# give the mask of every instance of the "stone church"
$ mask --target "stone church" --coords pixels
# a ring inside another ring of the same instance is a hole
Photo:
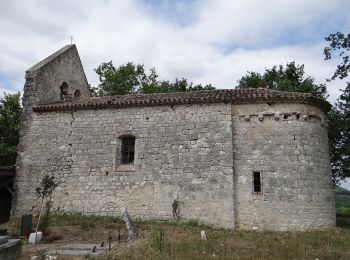
[[[68,45],[27,70],[23,98],[24,109],[15,183],[15,196],[12,203],[12,215],[16,216],[31,212],[36,213],[38,205],[35,189],[44,175],[54,175],[59,184],[53,195],[53,211],[58,212],[119,216],[127,209],[133,218],[167,220],[173,219],[173,204],[177,201],[180,218],[185,221],[195,219],[204,224],[233,229],[302,230],[335,225],[335,213],[325,115],[331,104],[308,94],[276,91],[265,89],[238,89],[99,97],[90,97],[87,80],[75,45]]]

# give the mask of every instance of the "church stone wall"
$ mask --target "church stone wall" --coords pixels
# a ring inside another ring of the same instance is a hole
[[[180,203],[180,215],[183,220],[196,219],[203,223],[221,227],[234,228],[233,181],[233,162],[231,104],[218,103],[205,105],[187,105],[116,109],[82,110],[66,112],[33,113],[31,126],[26,131],[26,149],[20,152],[18,163],[19,170],[16,181],[17,195],[13,204],[13,216],[35,211],[38,205],[35,190],[43,174],[53,174],[60,183],[53,196],[53,209],[58,212],[80,212],[84,214],[121,215],[126,208],[133,218],[152,219],[172,219],[172,204],[176,198]],[[123,134],[136,136],[134,167],[121,165],[118,159],[120,151],[120,138]]]
[[[84,71],[75,45],[67,45],[26,71],[26,82],[24,88],[21,133],[16,166],[15,195],[12,201],[12,216],[37,212],[39,202],[35,190],[44,174],[55,176],[59,184],[53,195],[53,211],[60,212],[119,216],[127,209],[133,218],[152,219],[173,219],[173,201],[179,201],[180,217],[184,220],[196,219],[202,223],[226,228],[284,230],[299,230],[335,225],[335,213],[325,115],[319,107],[326,109],[330,106],[326,102],[302,93],[281,92],[263,89],[229,90],[195,93],[195,92],[137,96],[134,101],[130,96],[86,99],[90,96]],[[121,136],[135,136],[135,160],[133,165],[121,165]],[[259,172],[261,176],[261,192],[253,192],[253,172]],[[74,100],[69,101],[75,90],[79,90]]]
[[[102,215],[121,215],[126,208],[134,218],[151,219],[172,219],[172,204],[176,198],[180,203],[180,215],[183,220],[196,219],[203,223],[219,227],[245,229],[298,230],[335,225],[335,214],[328,148],[327,133],[324,113],[316,106],[301,104],[249,104],[235,105],[219,103],[203,105],[184,105],[115,109],[104,109],[33,113],[31,127],[26,130],[26,149],[20,152],[17,166],[19,170],[16,181],[17,194],[13,203],[13,215],[35,212],[39,204],[35,191],[43,174],[53,174],[60,183],[53,196],[53,211]],[[120,165],[121,136],[132,135],[136,137],[135,159],[134,166]],[[253,174],[260,171],[262,179],[262,193],[253,193]]]
[[[245,229],[296,230],[319,227],[335,226],[335,212],[330,167],[327,132],[325,125],[324,114],[321,110],[314,106],[299,104],[247,104],[232,106],[234,161],[235,189],[235,223],[237,228]],[[253,193],[253,171],[260,172],[262,177],[262,193]]]

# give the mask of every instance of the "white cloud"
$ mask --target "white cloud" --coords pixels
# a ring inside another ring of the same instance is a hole
[[[340,182],[340,187],[344,188],[350,191],[350,178],[346,178],[344,181]]]
[[[320,83],[332,74],[336,62],[327,62],[323,60],[322,50],[325,44],[323,37],[332,32],[350,30],[350,18],[347,13],[350,7],[350,2],[345,0],[329,1],[258,1],[208,1],[177,2],[165,1],[158,8],[140,0],[126,1],[99,1],[95,0],[85,1],[51,1],[35,0],[23,1],[15,0],[10,2],[0,2],[0,48],[2,52],[0,56],[0,64],[7,64],[0,67],[0,78],[4,74],[16,82],[0,88],[19,90],[23,88],[25,70],[69,42],[70,35],[74,36],[89,81],[96,85],[98,79],[93,69],[104,61],[113,60],[115,64],[122,64],[131,61],[144,64],[149,67],[155,67],[162,78],[172,80],[176,77],[184,77],[196,83],[210,83],[219,88],[232,88],[238,79],[248,71],[261,71],[274,65],[294,61],[300,64],[305,64],[306,72],[314,77]],[[335,100],[342,82],[334,82],[329,89],[331,101]]]
[[[5,94],[14,94],[18,92],[10,89],[4,88],[0,85],[0,99],[4,98]]]

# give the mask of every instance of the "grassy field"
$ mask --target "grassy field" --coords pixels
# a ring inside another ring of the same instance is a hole
[[[303,232],[272,232],[219,230],[204,226],[199,226],[195,220],[186,223],[170,222],[155,222],[135,221],[135,227],[141,238],[135,242],[127,242],[124,222],[117,218],[75,215],[53,215],[50,220],[49,235],[52,239],[47,239],[41,244],[34,246],[24,242],[22,259],[28,259],[32,256],[37,255],[52,247],[58,247],[63,244],[75,242],[86,243],[99,243],[107,240],[110,231],[112,235],[114,246],[111,251],[95,257],[61,257],[57,259],[91,259],[95,260],[130,259],[209,259],[213,258],[222,259],[341,259],[350,259],[350,201],[348,196],[349,192],[338,188],[336,192],[337,218],[337,227]],[[0,228],[17,229],[20,221],[13,220],[0,227]],[[201,240],[200,235],[201,230],[205,230],[209,240]],[[121,239],[117,240],[118,234],[122,235]]]
[[[335,188],[335,203],[337,215],[337,226],[342,227],[350,227],[350,191],[347,190],[340,187],[336,187],[338,188]]]
[[[184,225],[174,226],[164,225],[158,225],[142,226],[140,230],[151,232],[150,238],[141,245],[136,248],[132,248],[126,249],[119,253],[115,252],[109,253],[96,259],[141,259],[208,259],[212,258],[227,259],[338,259],[350,259],[350,250],[349,246],[350,240],[350,230],[346,229],[338,228],[308,232],[263,232],[241,231],[214,230],[207,227],[196,227]],[[208,241],[201,240],[199,235],[201,230],[205,230],[208,236]]]
[[[337,187],[335,190],[335,201],[337,212],[337,214],[344,215],[349,215],[350,217],[350,191],[347,190],[340,187]]]
[[[126,241],[126,235],[118,242],[117,236],[120,230],[122,235],[126,232],[123,221],[117,218],[75,215],[67,216],[52,216],[49,231],[55,235],[58,240],[47,240],[36,246],[24,243],[22,259],[28,259],[32,256],[43,253],[48,248],[60,246],[67,243],[77,242],[84,243],[99,243],[103,241],[107,241],[108,233],[112,232],[114,246],[111,252],[107,252],[97,257],[59,257],[59,259],[99,259],[103,260],[122,259],[209,259],[213,258],[222,259],[330,259],[350,259],[350,226],[333,228],[303,232],[274,232],[240,231],[219,230],[204,226],[199,226],[195,220],[187,223],[165,222],[155,222],[135,221],[135,225],[140,237],[138,241],[131,243]],[[205,230],[209,240],[201,240],[200,235],[201,230]],[[18,225],[18,221],[13,221],[4,226],[13,228]]]

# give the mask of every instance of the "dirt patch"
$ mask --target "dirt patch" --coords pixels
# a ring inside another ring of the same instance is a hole
[[[111,233],[112,238],[111,242],[113,246],[112,248],[113,252],[117,252],[131,246],[137,245],[142,243],[144,235],[143,232],[140,235],[140,239],[135,242],[126,242],[126,229],[119,229],[118,227],[112,228],[108,228],[101,226],[96,225],[95,227],[89,228],[83,228],[80,226],[62,226],[50,227],[50,232],[46,238],[41,242],[35,245],[27,243],[26,241],[23,242],[22,255],[19,259],[29,259],[33,256],[39,256],[43,254],[47,251],[51,249],[56,249],[61,247],[67,244],[75,243],[88,244],[101,244],[103,241],[105,247],[108,248],[108,244],[109,232]],[[59,259],[82,259],[85,257],[79,256],[60,256]],[[51,232],[54,233],[54,236],[61,237],[60,239],[52,241],[49,239],[47,239],[51,237]]]

